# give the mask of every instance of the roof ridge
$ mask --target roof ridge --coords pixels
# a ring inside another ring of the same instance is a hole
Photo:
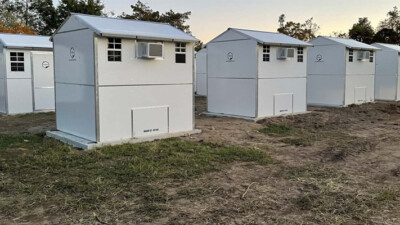
[[[88,17],[93,17],[105,19],[115,20],[128,21],[132,21],[145,23],[149,23],[163,25],[171,26],[170,24],[166,23],[150,21],[146,21],[134,19],[126,19],[118,17],[111,17],[101,16],[85,14],[77,13],[73,13],[70,15],[74,15]]]
[[[236,28],[229,28],[232,29],[237,30],[250,31],[254,32],[267,33],[275,34],[279,34],[286,35],[278,32],[263,31],[257,30],[248,29]]]

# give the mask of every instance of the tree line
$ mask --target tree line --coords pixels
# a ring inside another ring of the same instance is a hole
[[[399,8],[395,7],[387,13],[387,18],[381,21],[376,29],[373,28],[370,21],[369,21],[368,17],[359,18],[358,22],[357,22],[349,29],[348,33],[332,32],[331,36],[339,37],[344,38],[349,38],[365,43],[370,44],[375,42],[396,44],[400,44],[400,13]],[[279,25],[278,32],[283,33],[296,38],[304,41],[308,41],[316,37],[317,32],[320,28],[313,20],[313,18],[307,19],[304,23],[300,23],[291,21],[286,22],[286,17],[283,13],[279,18]]]
[[[64,21],[72,13],[79,13],[92,15],[115,16],[112,12],[108,13],[104,12],[104,4],[99,0],[60,0],[57,6],[54,5],[52,0],[0,0],[0,32],[15,33],[21,33],[47,35],[51,35]],[[186,23],[190,16],[191,12],[178,13],[171,10],[164,13],[157,11],[153,11],[150,7],[139,0],[134,4],[131,5],[132,13],[123,13],[117,16],[121,18],[168,23],[185,32],[190,33],[190,27]]]
[[[130,6],[132,11],[128,13],[123,13],[119,16],[111,12],[107,14],[104,10],[104,4],[99,0],[60,0],[58,5],[54,5],[52,0],[0,0],[0,32],[50,35],[54,33],[57,29],[71,13],[77,13],[108,16],[130,19],[167,23],[181,30],[190,34],[190,26],[186,24],[191,15],[191,11],[182,13],[171,10],[163,13],[154,10],[144,3],[139,0],[133,0],[133,4]],[[400,44],[400,13],[399,8],[395,7],[387,13],[387,18],[381,21],[378,27],[374,29],[367,17],[361,18],[349,29],[348,33],[333,32],[330,36],[343,37],[348,37],[369,44],[375,42],[379,42],[396,44]],[[282,14],[279,18],[279,27],[277,31],[304,41],[308,41],[314,38],[321,27],[311,18],[303,22],[286,21],[286,15]],[[197,50],[202,47],[202,43],[198,43]]]

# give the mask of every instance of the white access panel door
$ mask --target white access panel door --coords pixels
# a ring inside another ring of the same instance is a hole
[[[292,114],[293,112],[293,94],[291,93],[287,93],[283,94],[278,94],[274,95],[274,115],[277,116],[288,114]]]
[[[135,138],[150,136],[165,134],[169,133],[169,106],[157,106],[153,107],[132,108],[132,137]]]
[[[367,99],[366,100],[367,92],[367,88],[365,87],[356,87],[355,90],[355,96],[354,94],[355,98],[355,104],[361,104],[365,103]]]
[[[32,53],[32,60],[33,82],[34,109],[34,111],[54,110],[55,108],[54,80],[53,55],[52,53]]]

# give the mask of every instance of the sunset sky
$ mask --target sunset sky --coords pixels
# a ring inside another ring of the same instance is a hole
[[[142,0],[142,2],[147,3],[151,8],[162,12],[172,9],[179,12],[191,11],[192,15],[188,24],[191,26],[192,34],[204,42],[206,42],[224,31],[229,27],[262,30],[275,32],[278,26],[278,18],[282,13],[286,14],[287,20],[292,20],[298,22],[303,22],[310,17],[314,17],[315,22],[320,25],[319,35],[329,35],[334,31],[347,32],[352,25],[357,21],[359,17],[367,17],[372,21],[372,25],[376,27],[380,21],[386,18],[386,13],[395,6],[400,6],[400,0],[302,0]],[[130,5],[136,3],[136,0],[103,0],[106,7],[106,11],[113,11],[118,15],[123,12],[131,12]]]

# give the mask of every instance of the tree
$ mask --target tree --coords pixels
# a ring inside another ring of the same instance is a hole
[[[11,26],[4,26],[2,22],[0,22],[0,33],[6,33],[23,34],[36,34],[36,32],[30,28],[20,23],[17,23],[10,27]]]
[[[200,51],[203,47],[204,43],[203,45],[203,42],[198,42],[197,44],[196,42],[195,50],[196,52]]]
[[[388,18],[380,22],[380,24],[378,28],[378,30],[387,29],[391,29],[395,31],[395,32],[399,32],[400,30],[400,12],[397,7],[394,7],[393,10],[388,12],[387,15]]]
[[[61,0],[60,4],[57,9],[58,25],[57,27],[62,24],[63,21],[73,13],[79,13],[93,15],[98,15],[96,16],[104,15],[103,11],[104,7],[100,0]]]
[[[334,31],[330,36],[334,37],[343,38],[348,38],[348,34],[347,33],[343,33]]]
[[[42,35],[51,35],[59,27],[72,12],[93,15],[103,15],[104,6],[100,0],[61,0],[59,6],[55,7],[52,0],[0,0],[0,20],[5,28],[12,28],[17,25],[31,29]]]
[[[31,34],[37,33],[30,27],[26,25],[26,22],[30,22],[34,21],[29,17],[26,17],[26,5],[24,2],[20,1],[0,0],[0,32],[7,33]]]
[[[185,24],[187,20],[189,20],[191,13],[190,11],[182,13],[174,12],[173,10],[163,13],[158,12],[160,11],[154,11],[147,5],[138,0],[136,4],[131,6],[133,12],[130,14],[123,13],[120,17],[126,19],[131,19],[156,22],[167,23],[185,32],[190,34],[190,26]]]
[[[400,44],[400,12],[397,7],[394,7],[393,10],[392,10],[387,13],[387,17],[385,20],[381,21],[379,26],[378,27],[378,31],[375,35],[373,41],[376,42],[387,43],[396,44]]]
[[[281,33],[285,34],[290,36],[304,41],[308,41],[316,37],[316,33],[321,28],[313,21],[313,17],[307,20],[303,23],[298,23],[291,21],[286,22],[286,17],[283,13],[279,18],[279,21],[280,27],[278,28],[278,32]]]
[[[358,23],[354,24],[352,28],[349,31],[349,37],[352,39],[365,43],[370,44],[373,42],[373,37],[374,39],[375,32],[372,26],[371,27],[371,23],[366,16],[363,18],[359,18],[359,19]]]
[[[33,25],[33,27],[39,34],[44,35],[50,35],[55,32],[55,31],[58,27],[60,23],[58,22],[60,22],[57,16],[57,10],[54,6],[52,0],[34,0],[30,6],[31,16],[35,18],[35,22]]]
[[[396,44],[400,44],[400,34],[393,30],[394,29],[383,28],[383,29],[377,32],[374,37],[373,42],[385,43]]]

